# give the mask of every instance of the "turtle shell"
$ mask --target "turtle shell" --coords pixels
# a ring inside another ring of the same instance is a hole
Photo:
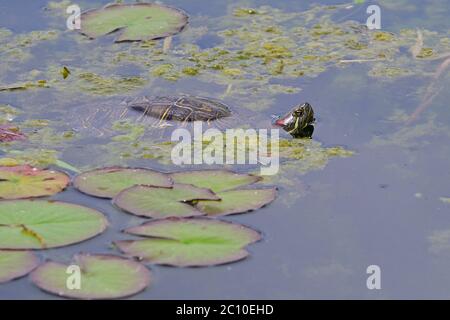
[[[173,120],[186,122],[195,121],[210,121],[229,116],[231,115],[231,110],[223,103],[214,99],[194,96],[160,96],[156,97],[143,97],[135,99],[127,104],[129,108],[142,112],[146,115],[163,120]]]

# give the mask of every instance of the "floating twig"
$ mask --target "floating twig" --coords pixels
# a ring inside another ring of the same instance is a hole
[[[417,119],[427,108],[431,106],[433,99],[439,94],[443,87],[437,85],[440,79],[444,73],[450,66],[450,57],[438,66],[438,67],[433,75],[433,80],[427,88],[426,93],[422,102],[416,109],[409,117],[406,122],[406,125],[409,125]]]
[[[421,52],[422,51],[424,42],[423,41],[423,34],[418,28],[417,30],[417,39],[415,44],[411,47],[409,51],[410,51],[413,57],[413,58],[417,58],[417,57]]]
[[[168,53],[170,50],[172,46],[172,38],[171,36],[164,38],[163,47],[163,53]]]
[[[340,60],[339,63],[357,63],[374,62],[384,61],[387,59],[355,59],[353,60]]]

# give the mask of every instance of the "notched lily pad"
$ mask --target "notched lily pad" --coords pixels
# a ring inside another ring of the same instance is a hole
[[[64,246],[80,242],[93,237],[99,234],[105,230],[107,226],[107,221],[103,214],[95,210],[78,205],[63,202],[39,200],[6,200],[0,202],[0,249],[44,249]]]
[[[122,258],[110,255],[97,255],[79,254],[74,257],[74,261],[71,265],[78,266],[81,272],[80,277],[79,289],[69,289],[67,285],[69,274],[66,273],[68,266],[63,264],[49,261],[32,272],[31,277],[32,282],[41,289],[45,291],[59,296],[82,299],[109,299],[127,297],[135,294],[145,289],[150,283],[150,271],[143,265],[137,262]]]
[[[83,173],[77,176],[74,180],[74,186],[81,192],[94,196],[104,198],[112,198],[118,194],[121,191],[135,185],[149,185],[161,187],[171,187],[173,183],[170,177],[163,173],[148,169],[114,167],[99,169]]]
[[[85,12],[81,15],[81,33],[93,39],[98,37],[117,32],[118,36],[114,42],[153,40],[174,35],[182,31],[188,22],[188,17],[185,12],[179,9],[155,3],[136,3],[134,4],[111,4],[99,9],[92,10]]]
[[[121,192],[113,199],[113,203],[123,210],[136,215],[155,218],[180,217],[191,217],[205,214],[198,210],[193,206],[187,203],[194,200],[221,200],[209,189],[199,188],[192,185],[182,184],[174,184],[173,187],[167,188],[140,185],[129,188]]]
[[[12,251],[0,250],[0,284],[19,278],[26,275],[34,269],[39,265],[39,260],[36,255],[31,252],[27,251]]]
[[[70,182],[70,178],[65,174],[57,171],[49,170],[42,170],[26,165],[22,166],[6,167],[0,167],[0,199],[17,199],[37,197],[48,196],[58,193],[65,189]]]
[[[242,213],[259,209],[275,200],[277,192],[275,188],[270,189],[256,189],[234,190],[217,193],[217,195],[222,199],[219,201],[199,201],[196,206],[201,211],[205,213],[209,216],[218,216]]]
[[[177,183],[190,184],[203,188],[208,188],[215,192],[220,192],[255,183],[261,180],[262,178],[258,176],[247,174],[241,174],[225,170],[201,170],[197,171],[178,172],[171,174],[172,179]]]
[[[118,241],[114,243],[121,251],[128,255],[137,257],[149,263],[161,264],[181,267],[210,266],[234,262],[243,259],[249,255],[245,247],[250,244],[259,241],[261,237],[260,233],[242,225],[217,220],[201,218],[193,219],[167,219],[154,221],[135,227],[129,228],[124,232],[134,235],[142,236],[148,238],[143,240]]]

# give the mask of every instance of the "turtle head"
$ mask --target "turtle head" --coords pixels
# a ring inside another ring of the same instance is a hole
[[[127,107],[137,111],[147,113],[150,107],[150,100],[145,96],[141,96],[143,97],[139,97],[126,101],[126,103]]]
[[[313,123],[315,121],[313,108],[310,104],[306,102],[295,107],[285,115],[277,119],[274,124],[281,127],[295,138],[309,138],[312,136],[314,129]]]

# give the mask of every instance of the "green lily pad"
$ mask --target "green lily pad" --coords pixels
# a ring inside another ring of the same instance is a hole
[[[64,297],[83,299],[109,299],[125,297],[133,295],[145,289],[150,283],[150,271],[143,265],[137,262],[131,260],[109,255],[97,255],[79,254],[74,257],[74,261],[71,265],[80,267],[80,276],[79,289],[75,287],[70,288],[66,283],[75,284],[68,281],[71,274],[66,273],[69,266],[51,261],[44,264],[31,273],[31,281],[42,290]]]
[[[258,176],[247,174],[241,174],[223,170],[200,170],[198,171],[191,171],[172,173],[171,176],[175,183],[191,184],[198,187],[211,189],[214,192],[219,192],[255,183],[261,180],[262,178]]]
[[[99,234],[105,230],[107,226],[107,221],[103,214],[95,210],[78,205],[63,202],[39,200],[6,200],[0,202],[0,249],[44,249],[63,246],[79,242],[93,237]]]
[[[81,192],[94,196],[104,198],[112,198],[118,194],[121,191],[135,185],[149,185],[161,187],[172,187],[172,181],[169,176],[163,173],[147,169],[126,168],[118,167],[107,168],[99,169],[83,173],[77,176],[74,180],[74,186]]]
[[[0,167],[0,199],[16,199],[38,197],[53,195],[64,190],[71,180],[66,174],[51,170],[42,170],[25,165],[26,166],[4,167]]]
[[[115,243],[120,250],[128,255],[142,259],[149,263],[161,264],[181,267],[208,266],[229,263],[243,259],[249,255],[245,247],[250,244],[258,241],[262,238],[259,232],[241,225],[228,222],[205,218],[185,219],[173,218],[153,221],[140,226],[130,228],[124,231],[131,234],[150,238],[142,240],[116,241]]]
[[[118,36],[115,41],[117,42],[134,41],[150,40],[162,38],[174,35],[182,31],[188,22],[188,16],[182,10],[164,5],[152,3],[137,3],[133,4],[111,4],[99,9],[92,10],[85,12],[81,15],[81,33],[93,39],[105,35],[112,33],[117,32]]]
[[[39,265],[39,259],[32,252],[26,251],[10,251],[0,250],[0,283],[7,282],[24,276],[30,272],[34,269]]]
[[[211,190],[183,184],[174,184],[173,187],[167,188],[140,185],[129,188],[121,192],[113,199],[113,203],[123,210],[136,215],[155,218],[180,217],[191,217],[205,214],[186,202],[202,199],[203,200],[221,200]]]
[[[266,205],[275,200],[277,192],[275,188],[270,189],[256,189],[234,190],[216,193],[221,199],[221,201],[199,201],[196,206],[201,211],[205,213],[209,216],[218,216],[236,214],[256,210]]]

